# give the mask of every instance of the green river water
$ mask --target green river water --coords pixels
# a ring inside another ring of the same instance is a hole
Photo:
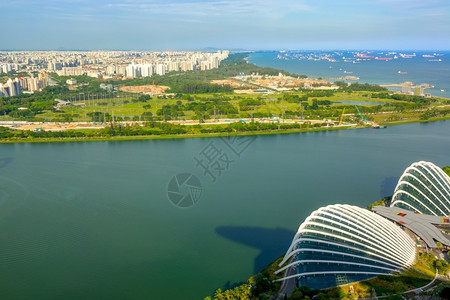
[[[217,288],[231,285],[244,280],[284,253],[300,223],[314,210],[327,204],[345,203],[363,206],[392,193],[396,180],[407,166],[416,161],[427,160],[441,166],[450,165],[450,120],[394,126],[385,129],[362,129],[263,136],[253,139],[230,140],[217,138],[108,142],[0,144],[0,299],[202,299]],[[178,173],[193,173],[201,183],[201,198],[190,208],[179,208],[169,201],[167,193],[169,180]],[[194,159],[213,155],[211,148],[219,152],[223,170],[208,169],[216,174],[215,183]],[[240,147],[238,152],[232,152],[230,145]]]

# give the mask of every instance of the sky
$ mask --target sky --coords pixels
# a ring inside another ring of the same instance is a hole
[[[294,49],[347,49],[450,50],[450,0],[218,0],[6,0],[0,0],[0,25],[3,30],[3,37],[0,43],[0,49],[7,50],[198,50],[205,48],[263,50]]]

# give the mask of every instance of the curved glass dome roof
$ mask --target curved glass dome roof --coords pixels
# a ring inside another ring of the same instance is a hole
[[[430,162],[420,161],[413,164],[406,169],[400,178],[395,190],[390,206],[394,206],[424,214],[440,216],[448,216],[450,213],[450,177],[440,168]]]
[[[368,210],[354,206],[346,205],[329,205],[313,212],[300,226],[280,266],[285,263],[290,262],[275,273],[285,272],[285,276],[282,280],[296,278],[298,286],[304,285],[314,289],[321,289],[366,279],[379,275],[387,274],[407,268],[413,264],[416,252],[413,240],[395,224]]]

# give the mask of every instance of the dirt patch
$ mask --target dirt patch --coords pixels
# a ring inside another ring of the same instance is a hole
[[[162,94],[170,87],[166,86],[148,85],[147,85],[144,85],[140,86],[124,86],[120,87],[120,90],[123,91],[127,92],[140,93],[153,95]]]

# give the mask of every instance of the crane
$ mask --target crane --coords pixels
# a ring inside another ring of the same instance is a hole
[[[363,122],[367,122],[366,118],[362,115],[358,107],[355,105],[355,107],[361,118],[362,118]]]
[[[344,115],[345,111],[345,108],[344,108],[341,115],[339,123],[339,126],[342,125]]]

